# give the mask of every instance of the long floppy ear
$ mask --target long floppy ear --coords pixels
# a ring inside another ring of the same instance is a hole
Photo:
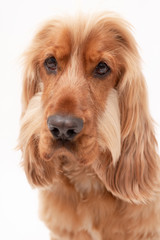
[[[41,103],[42,89],[39,73],[39,68],[37,60],[39,56],[36,56],[37,50],[36,52],[37,43],[35,38],[27,52],[24,55],[24,71],[23,75],[22,96],[22,106],[21,125],[19,137],[18,149],[22,150],[22,156],[23,160],[22,165],[24,168],[27,177],[31,185],[38,185],[42,186],[42,185],[46,184],[51,175],[52,169],[49,164],[46,166],[44,161],[40,159],[38,151],[39,137],[41,127],[41,123],[43,114]]]
[[[127,201],[131,201],[136,203],[143,202],[153,199],[157,191],[158,191],[160,172],[159,164],[160,160],[156,152],[157,143],[154,134],[153,125],[152,120],[148,111],[148,107],[146,94],[146,90],[142,74],[139,71],[137,74],[137,79],[135,79],[135,75],[133,76],[127,76],[127,72],[125,77],[133,77],[134,79],[130,85],[130,83],[126,84],[125,88],[119,90],[119,100],[121,119],[121,154],[115,166],[113,164],[109,164],[106,169],[106,187],[115,195],[122,199]]]
[[[41,185],[45,184],[44,169],[44,165],[43,161],[39,158],[38,148],[39,136],[41,124],[42,117],[41,96],[42,95],[41,91],[39,74],[38,69],[38,64],[36,63],[36,59],[35,52],[32,45],[24,55],[24,65],[25,67],[23,75],[22,96],[22,106],[21,125],[18,148],[22,151],[22,156],[23,160],[22,165],[24,168],[27,177],[31,185]]]
[[[123,46],[123,54],[121,73],[118,84],[115,91],[119,100],[119,106],[115,106],[115,104],[111,104],[111,107],[116,109],[109,109],[112,114],[118,107],[120,111],[121,141],[121,151],[119,157],[115,160],[113,157],[113,152],[117,151],[117,147],[111,149],[106,140],[108,150],[102,152],[99,159],[95,162],[93,166],[97,174],[104,183],[108,191],[109,191],[115,196],[125,201],[137,203],[153,200],[158,190],[160,183],[160,159],[156,151],[157,143],[155,137],[152,120],[149,114],[145,81],[140,69],[139,56],[136,47],[136,43],[130,33],[125,30],[125,34],[116,29],[117,35]]]

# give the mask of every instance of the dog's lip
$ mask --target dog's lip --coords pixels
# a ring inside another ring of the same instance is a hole
[[[76,150],[75,151],[76,146],[75,148],[75,143],[70,141],[64,140],[56,140],[54,144],[54,153],[62,153],[60,154],[64,153],[64,154],[68,152],[69,153],[73,155],[74,155]]]
[[[62,148],[71,149],[73,146],[74,145],[73,142],[70,141],[65,139],[58,139],[57,141],[56,139],[56,144],[57,148]]]

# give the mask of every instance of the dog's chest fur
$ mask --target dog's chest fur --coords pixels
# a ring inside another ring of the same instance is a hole
[[[108,237],[109,240],[141,240],[146,239],[146,236],[150,236],[150,230],[148,227],[148,231],[144,236],[140,233],[144,232],[143,227],[151,226],[151,221],[149,217],[154,208],[148,208],[147,216],[143,215],[144,206],[138,206],[123,202],[113,197],[105,188],[94,172],[94,171],[89,168],[84,168],[72,165],[67,165],[63,167],[63,173],[64,179],[59,181],[55,181],[51,189],[42,191],[40,200],[41,199],[42,203],[41,214],[50,230],[56,234],[52,237],[57,240],[61,239],[71,240],[76,233],[85,230],[90,234],[92,240],[103,240],[103,235]],[[135,228],[137,228],[136,235],[134,233]],[[137,210],[139,213],[139,217],[137,218]],[[47,206],[43,204],[47,202]],[[127,220],[128,224],[125,224]],[[139,227],[141,222],[141,228]]]
[[[63,173],[66,178],[67,178],[69,182],[74,188],[78,195],[83,199],[88,197],[88,195],[92,192],[96,194],[98,194],[104,192],[105,190],[104,184],[101,182],[91,167],[85,167],[85,168],[79,165],[75,164],[71,164],[67,165],[64,165],[63,169]]]

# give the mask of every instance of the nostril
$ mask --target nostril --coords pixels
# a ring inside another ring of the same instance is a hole
[[[58,138],[60,134],[60,132],[58,128],[53,128],[51,131],[51,132],[54,136],[54,137]]]
[[[69,129],[66,134],[67,134],[68,138],[74,138],[72,137],[76,136],[77,133],[76,133],[74,129]]]

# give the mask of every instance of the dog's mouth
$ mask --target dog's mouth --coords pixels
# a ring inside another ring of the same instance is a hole
[[[67,150],[67,151],[75,153],[74,152],[76,145],[76,143],[72,141],[66,140],[65,138],[63,139],[59,139],[55,141],[54,146],[55,150],[59,150],[63,151],[63,149]]]
[[[51,158],[53,159],[57,158],[61,159],[63,158],[67,158],[69,160],[75,160],[76,152],[76,143],[72,141],[70,141],[63,139],[59,139],[55,141],[54,144],[53,154]]]
[[[84,165],[89,164],[94,161],[98,153],[98,146],[97,141],[94,135],[81,133],[72,139],[66,139],[61,137],[60,139],[53,138],[51,135],[44,135],[42,134],[40,138],[39,147],[40,157],[45,161],[51,161],[56,162],[61,161],[62,158],[68,159],[69,162],[75,162]]]

